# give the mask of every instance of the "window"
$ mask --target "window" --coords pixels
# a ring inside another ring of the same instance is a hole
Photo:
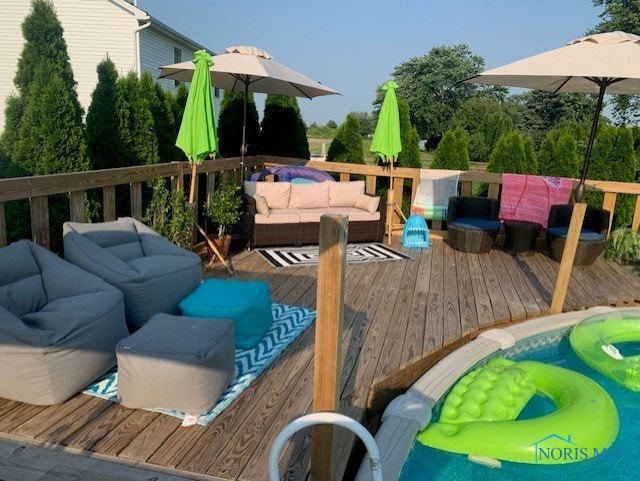
[[[217,87],[215,87],[214,90],[214,96],[215,98],[219,98],[220,96],[220,89]]]
[[[182,51],[179,47],[174,47],[174,63],[178,63],[182,62]],[[178,86],[181,82],[178,80],[174,80],[174,86]]]

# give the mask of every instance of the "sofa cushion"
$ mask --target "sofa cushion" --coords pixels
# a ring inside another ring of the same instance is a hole
[[[300,222],[320,222],[320,219],[323,214],[328,214],[347,215],[350,222],[363,221],[378,221],[380,218],[380,213],[376,211],[376,212],[372,214],[367,211],[353,207],[328,207],[330,208],[318,209],[305,209],[304,211],[300,211]]]
[[[263,214],[267,216],[269,216],[271,210],[265,197],[257,193],[253,195],[256,205],[256,209],[258,213]]]
[[[270,208],[275,209],[283,209],[288,208],[291,184],[287,182],[260,182],[244,181],[244,187],[245,193],[252,198],[256,193],[265,197]]]
[[[367,211],[372,214],[376,212],[378,209],[380,201],[380,196],[371,196],[364,193],[360,193],[357,198],[354,207]]]
[[[255,214],[254,219],[254,224],[283,224],[300,223],[300,210],[284,209],[271,209],[270,215],[258,214],[260,213]]]
[[[316,182],[318,183],[304,184],[292,184],[289,202],[289,208],[294,209],[322,208],[329,206],[329,191],[331,182]]]
[[[329,206],[336,207],[351,207],[355,206],[356,201],[359,195],[365,192],[365,181],[351,181],[349,182],[331,182],[329,188]]]

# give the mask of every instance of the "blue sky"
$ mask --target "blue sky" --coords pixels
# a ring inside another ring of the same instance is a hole
[[[594,7],[591,0],[476,0],[440,1],[426,0],[365,1],[357,0],[292,1],[220,0],[213,1],[197,0],[139,0],[139,7],[168,25],[218,53],[233,45],[252,45],[268,51],[275,60],[339,91],[342,95],[299,100],[304,122],[324,124],[331,119],[341,124],[350,111],[371,111],[376,87],[388,80],[395,66],[413,57],[425,55],[433,46],[467,44],[474,53],[485,58],[485,68],[491,68],[562,45],[582,35],[598,23],[601,7]],[[260,116],[262,108],[261,95],[256,95]]]

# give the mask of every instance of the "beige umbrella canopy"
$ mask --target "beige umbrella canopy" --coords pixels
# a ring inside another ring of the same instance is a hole
[[[464,81],[471,83],[529,88],[559,93],[564,92],[598,93],[598,101],[579,185],[576,191],[576,200],[581,202],[584,195],[584,182],[586,178],[590,156],[605,93],[630,94],[640,94],[640,36],[618,31],[586,36],[570,42],[566,46],[523,59],[504,66],[488,70]]]
[[[295,71],[275,61],[270,54],[259,48],[248,46],[240,46],[226,48],[224,54],[213,56],[214,65],[210,68],[212,85],[228,91],[244,92],[243,135],[241,154],[243,158],[246,152],[245,132],[247,97],[249,92],[277,94],[281,95],[311,98],[326,95],[339,94],[338,92]],[[167,78],[183,81],[190,82],[194,71],[194,66],[192,62],[183,62],[162,67],[159,78]]]

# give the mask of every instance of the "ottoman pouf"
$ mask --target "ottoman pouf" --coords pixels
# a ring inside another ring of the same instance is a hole
[[[121,340],[116,347],[118,370],[118,400],[123,406],[131,408],[160,408],[179,411],[195,415],[206,413],[213,407],[234,376],[235,372],[234,329],[232,320],[182,317],[165,314],[156,314],[141,328],[130,336]]]
[[[184,316],[233,319],[235,327],[235,344],[237,349],[247,349],[257,346],[273,322],[269,287],[267,283],[260,281],[249,281],[222,279],[208,279],[199,285],[193,293],[180,302],[179,306]]]

